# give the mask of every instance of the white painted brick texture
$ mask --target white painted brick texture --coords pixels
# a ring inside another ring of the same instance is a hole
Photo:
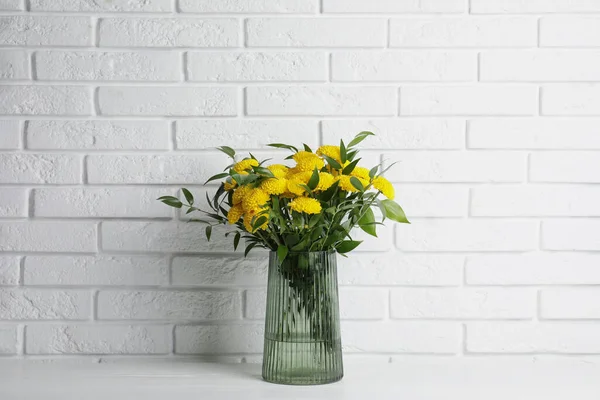
[[[485,357],[548,354],[578,358],[600,354],[600,110],[600,2],[595,0],[113,0],[0,0],[0,355],[14,358],[125,357],[205,357],[230,361],[261,360],[267,271],[266,251],[245,258],[217,228],[207,243],[203,226],[154,200],[161,195],[179,195],[178,187],[188,186],[197,197],[216,188],[202,183],[229,163],[214,147],[226,145],[266,158],[282,155],[265,147],[269,143],[336,144],[366,130],[378,134],[362,143],[364,165],[394,165],[386,174],[412,223],[378,229],[379,239],[356,233],[365,243],[348,258],[338,257],[343,344],[349,357],[375,357],[444,355]]]

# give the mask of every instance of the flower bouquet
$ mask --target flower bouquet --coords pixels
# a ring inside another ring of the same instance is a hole
[[[358,227],[370,235],[377,236],[377,227],[387,219],[402,223],[409,223],[402,209],[394,200],[394,188],[383,175],[386,170],[379,165],[369,169],[362,166],[356,146],[374,133],[362,132],[346,145],[341,140],[339,146],[323,145],[314,152],[305,144],[302,150],[290,145],[275,143],[267,146],[289,150],[292,154],[285,160],[293,160],[293,165],[267,164],[268,160],[259,160],[251,154],[245,158],[236,161],[236,151],[226,146],[217,148],[232,159],[232,163],[222,172],[211,177],[206,183],[220,180],[220,185],[212,197],[207,194],[208,210],[201,209],[195,205],[194,198],[189,189],[182,189],[184,201],[172,196],[165,196],[158,199],[169,206],[186,209],[186,213],[201,212],[206,217],[195,221],[206,224],[206,238],[210,240],[213,226],[230,224],[234,229],[224,235],[233,237],[233,246],[236,250],[243,238],[245,245],[245,256],[254,248],[270,249],[263,363],[263,378],[270,382],[294,384],[313,384],[335,382],[343,376],[339,317],[336,254],[344,255],[358,247],[362,243],[352,237],[353,228]],[[381,221],[376,220],[374,209],[380,209]]]

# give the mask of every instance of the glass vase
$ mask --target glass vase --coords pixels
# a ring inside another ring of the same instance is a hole
[[[339,312],[336,256],[336,252],[305,252],[289,253],[281,264],[275,252],[269,254],[269,264],[262,377],[268,382],[284,384],[303,385],[324,384],[341,380],[343,373]]]

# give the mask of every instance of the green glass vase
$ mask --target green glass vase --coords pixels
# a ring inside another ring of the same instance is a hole
[[[343,375],[342,353],[339,316],[339,309],[336,256],[336,252],[305,252],[289,253],[283,262],[279,262],[276,252],[270,252],[269,265],[263,362],[263,380],[274,383],[300,385],[308,385],[332,383],[341,379]]]

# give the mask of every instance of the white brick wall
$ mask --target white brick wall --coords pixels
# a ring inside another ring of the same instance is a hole
[[[304,141],[312,147],[348,139],[363,129],[379,135],[364,142],[364,163],[399,163],[387,172],[413,225],[381,228],[379,241],[368,237],[360,251],[339,260],[340,299],[345,352],[373,356],[440,354],[486,357],[527,353],[578,356],[600,354],[600,151],[600,1],[593,0],[198,0],[0,0],[0,356],[34,358],[87,355],[97,357],[206,355],[236,361],[261,359],[267,259],[264,251],[245,260],[219,232],[206,244],[202,225],[183,222],[183,215],[154,201],[160,195],[176,194],[182,184],[203,196],[202,183],[228,163],[213,147],[225,144],[263,156],[278,155],[265,149],[265,143]]]

